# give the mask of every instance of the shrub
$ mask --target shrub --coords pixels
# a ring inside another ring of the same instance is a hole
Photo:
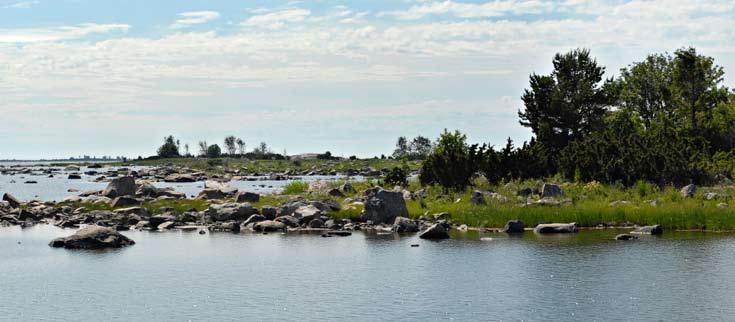
[[[404,167],[395,167],[389,171],[385,178],[385,184],[389,186],[396,186],[394,185],[403,186],[407,186],[408,184],[407,178],[408,174],[408,170]]]
[[[470,185],[472,177],[476,174],[479,162],[482,157],[482,149],[478,149],[478,145],[468,146],[466,142],[466,136],[457,131],[453,133],[444,130],[432,152],[429,155],[422,166],[419,178],[422,185],[428,185],[437,184],[447,189],[463,190]]]

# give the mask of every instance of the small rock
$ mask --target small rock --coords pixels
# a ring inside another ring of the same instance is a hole
[[[521,233],[525,232],[525,226],[523,222],[519,220],[509,220],[506,224],[503,229],[503,232],[511,234],[512,233]]]
[[[663,234],[663,228],[659,225],[652,225],[650,226],[644,226],[636,228],[635,230],[630,233],[632,234],[642,234],[659,235]]]
[[[637,237],[627,234],[620,234],[614,237],[615,240],[620,240],[625,241],[630,240],[637,239]]]
[[[450,238],[449,232],[447,228],[444,223],[438,223],[431,226],[425,231],[418,236],[423,239],[446,239]]]
[[[680,192],[681,196],[684,198],[689,198],[693,197],[696,192],[696,186],[693,184],[689,184],[681,189]]]

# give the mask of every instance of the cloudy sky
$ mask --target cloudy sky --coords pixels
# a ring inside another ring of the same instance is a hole
[[[390,152],[397,136],[425,135],[434,139],[443,128],[463,130],[473,142],[501,144],[507,136],[526,141],[531,133],[518,125],[516,112],[522,105],[519,99],[531,73],[549,73],[553,54],[579,47],[590,48],[611,77],[621,68],[649,53],[671,51],[684,46],[696,46],[701,53],[711,56],[732,75],[735,71],[735,1],[628,0],[576,0],[544,1],[534,0],[462,1],[404,0],[317,1],[171,0],[0,0],[0,158],[52,158],[84,154],[139,156],[152,154],[164,135],[172,134],[193,146],[200,140],[219,143],[230,134],[244,138],[250,148],[265,140],[279,153],[285,148],[289,154],[329,150],[338,155],[370,156]],[[730,75],[726,85],[732,87],[734,78]]]

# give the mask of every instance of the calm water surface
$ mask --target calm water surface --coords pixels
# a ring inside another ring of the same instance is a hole
[[[660,238],[651,237],[632,242],[610,241],[617,231],[585,232],[570,236],[539,237],[529,233],[517,239],[498,234],[457,236],[449,241],[429,242],[410,237],[358,234],[343,238],[322,238],[310,235],[205,234],[190,232],[123,232],[138,243],[126,249],[98,252],[55,249],[46,246],[50,239],[73,233],[46,225],[27,229],[0,227],[0,320],[117,321],[428,321],[729,321],[735,313],[735,238],[730,234],[672,233]]]

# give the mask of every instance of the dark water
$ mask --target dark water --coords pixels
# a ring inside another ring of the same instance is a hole
[[[52,249],[46,245],[51,238],[73,233],[44,225],[28,229],[0,228],[0,320],[15,321],[55,320],[60,321],[391,321],[722,321],[732,320],[735,309],[735,239],[731,234],[673,233],[660,238],[651,237],[632,242],[610,241],[616,231],[594,232],[587,231],[571,236],[538,237],[530,233],[521,238],[509,238],[504,235],[471,235],[442,242],[426,242],[413,237],[356,234],[346,238],[323,238],[311,235],[197,234],[193,232],[124,232],[138,243],[126,249],[99,252]]]

